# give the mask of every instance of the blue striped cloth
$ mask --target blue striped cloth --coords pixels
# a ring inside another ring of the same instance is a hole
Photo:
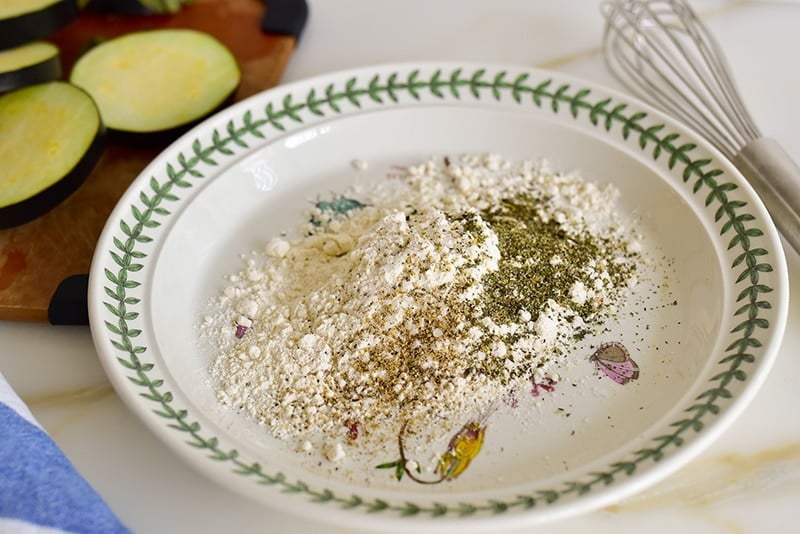
[[[34,418],[31,413],[0,373],[0,533],[26,534],[33,533],[120,533],[129,531],[118,519],[103,500],[78,472]]]

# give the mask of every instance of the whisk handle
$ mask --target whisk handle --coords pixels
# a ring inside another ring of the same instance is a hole
[[[800,255],[800,168],[774,139],[758,138],[747,143],[732,160],[761,198],[770,214],[777,228],[796,252]]]

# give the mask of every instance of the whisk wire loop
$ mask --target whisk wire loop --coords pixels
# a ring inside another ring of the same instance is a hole
[[[714,39],[684,0],[616,0],[605,3],[604,8],[607,23],[604,38],[607,64],[628,89],[653,100],[662,108],[676,116],[707,138],[729,157],[733,157],[744,144],[760,135],[741,100]]]
[[[609,19],[617,23],[613,27],[617,32],[606,31],[606,49],[613,49],[615,62],[611,64],[612,71],[623,70],[624,76],[619,76],[623,84],[630,90],[651,98],[660,103],[660,107],[670,110],[679,118],[708,138],[716,138],[716,132],[711,129],[711,122],[704,109],[693,100],[687,97],[686,84],[680,73],[676,73],[674,65],[666,55],[665,49],[671,45],[664,33],[652,31],[652,27],[661,23],[649,6],[636,6],[640,9],[619,12],[618,18]],[[643,27],[643,31],[634,31],[629,28]]]
[[[762,136],[741,99],[719,45],[685,0],[608,0],[602,6],[606,20],[603,47],[608,68],[628,90],[638,94],[679,119],[707,139],[738,168],[762,199],[777,226],[794,249],[800,253],[800,169],[775,141]]]
[[[731,70],[720,47],[707,28],[693,11],[689,10],[685,15],[686,23],[701,55],[713,75],[713,79],[717,81],[720,93],[729,107],[736,112],[731,114],[731,118],[737,125],[739,130],[745,133],[745,142],[760,137],[761,134],[743,103],[734,82],[730,75]]]

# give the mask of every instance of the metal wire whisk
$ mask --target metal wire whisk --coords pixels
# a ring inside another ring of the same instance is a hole
[[[792,247],[800,254],[800,169],[774,140],[763,137],[740,98],[721,50],[711,34],[685,0],[614,0],[603,3],[603,11],[606,21],[603,45],[606,62],[610,70],[624,86],[685,123],[707,139],[734,163],[760,196],[778,228]]]

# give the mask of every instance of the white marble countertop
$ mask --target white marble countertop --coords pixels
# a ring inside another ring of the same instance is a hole
[[[120,401],[103,373],[87,328],[0,322],[0,369],[63,451],[134,532],[346,532],[259,506],[233,494],[194,471],[151,434]],[[458,0],[408,0],[401,2],[350,0],[311,0],[309,25],[282,81],[287,82],[343,68],[389,62],[427,60],[459,60],[522,64],[556,70],[614,87],[620,87],[605,70],[599,46],[603,23],[597,0],[496,0],[489,2]],[[773,370],[751,405],[724,435],[689,465],[643,493],[605,509],[541,527],[549,532],[722,532],[798,532],[795,511],[800,500],[800,427],[795,410],[800,403],[800,329],[800,257],[786,246],[792,297],[786,334]],[[780,141],[795,160],[800,160],[800,76],[796,57],[800,47],[800,4],[791,2],[705,1],[694,3],[724,48],[745,101],[764,132]]]

